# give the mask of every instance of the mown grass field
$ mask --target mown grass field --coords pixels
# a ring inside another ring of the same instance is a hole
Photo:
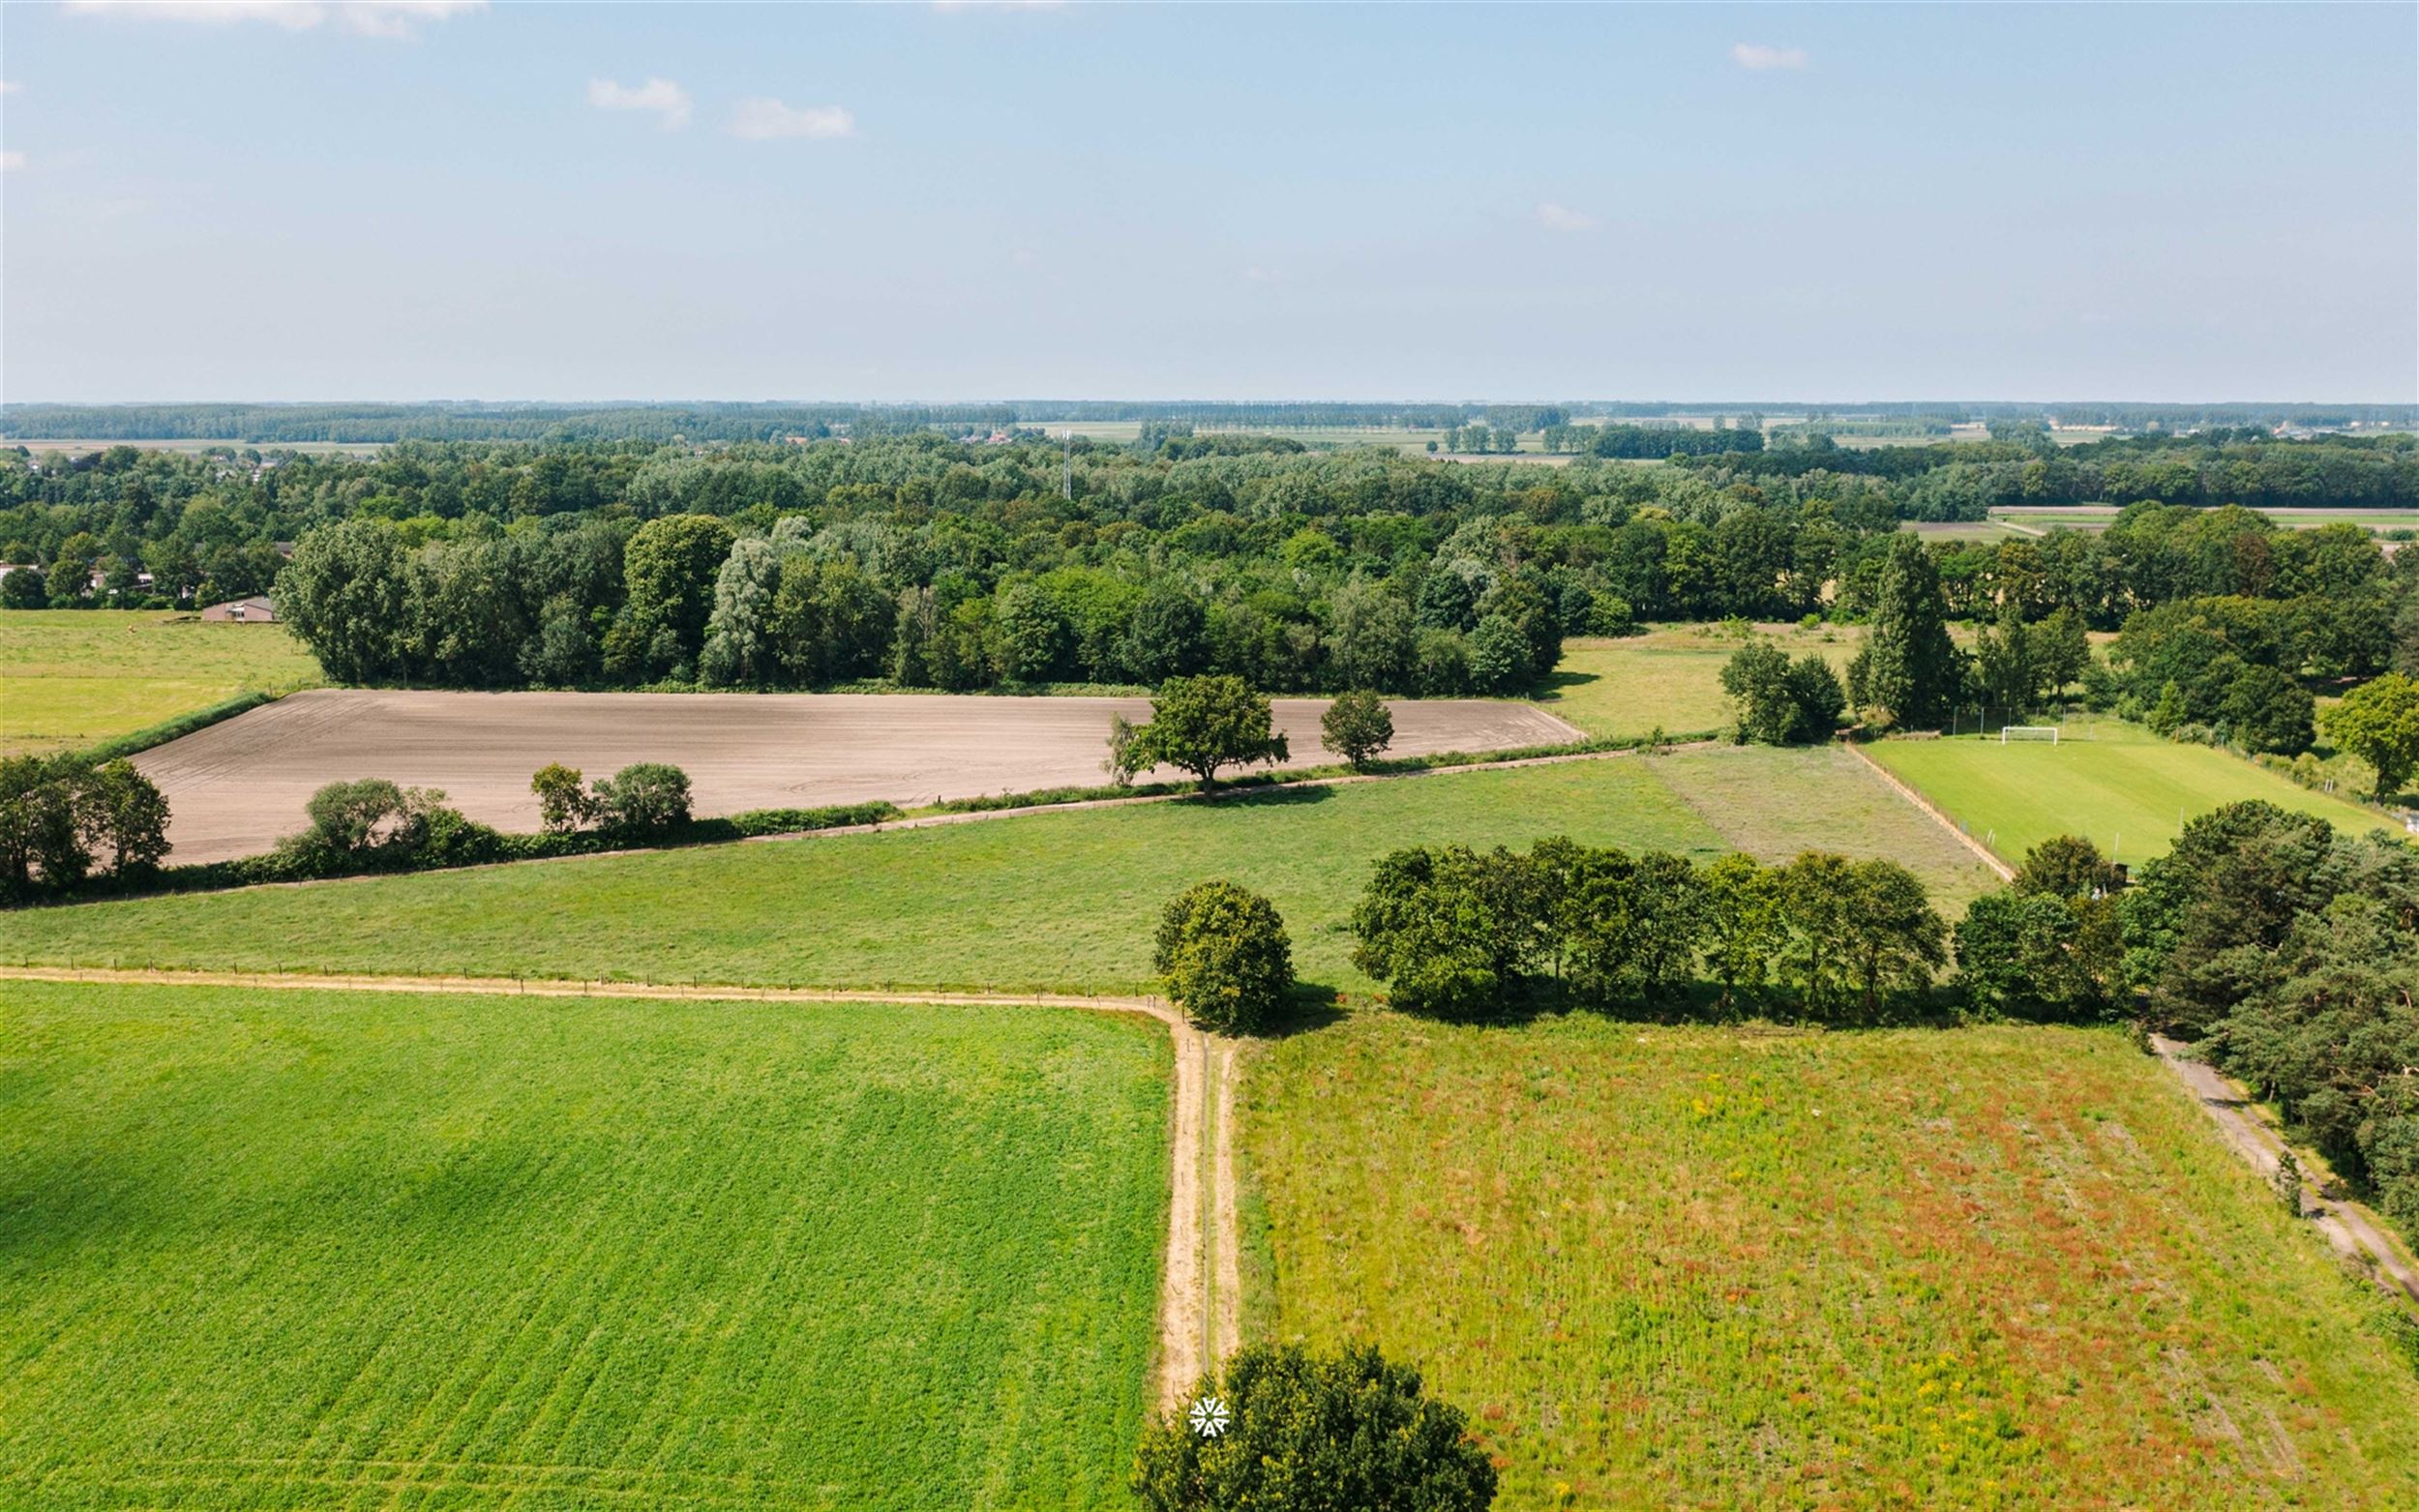
[[[1828,1035],[1643,1027],[1582,1015],[1507,1030],[1357,1013],[1335,1026],[1263,1046],[1250,1063],[1240,1111],[1248,1210],[1265,1224],[1245,1324],[1250,1338],[1378,1339],[1471,1413],[1505,1470],[1500,1507],[2376,1507],[2419,1505],[2419,1379],[2370,1327],[2370,1302],[2220,1141],[2160,1065],[2113,1032],[2024,1026]]]
[[[251,690],[281,694],[322,682],[318,665],[284,626],[206,623],[189,614],[143,610],[11,610],[0,613],[0,756],[75,749],[141,729]]]
[[[2068,732],[2088,730],[2090,738],[2001,744],[1997,735],[1874,742],[1864,749],[2013,865],[2039,842],[2062,834],[2080,834],[2123,862],[2137,863],[2166,852],[2188,820],[2229,802],[2258,798],[2294,812],[2316,814],[2346,832],[2359,833],[2389,822],[2385,815],[2302,786],[2219,750],[2160,740],[2144,728],[2102,720]]]
[[[1344,785],[1229,799],[1058,813],[879,834],[722,846],[39,909],[7,916],[0,959],[47,964],[535,976],[849,987],[916,986],[1131,992],[1148,982],[1152,931],[1168,898],[1200,879],[1230,877],[1269,895],[1286,919],[1303,980],[1353,993],[1372,988],[1349,964],[1348,917],[1378,856],[1408,844],[1526,845],[1545,835],[1709,857],[1740,845],[1777,856],[1817,842],[1852,854],[1900,857],[1926,875],[1952,915],[1987,878],[1928,818],[1836,753],[1762,749],[1606,759]],[[1865,816],[1854,831],[1807,822],[1833,809]]]
[[[1720,671],[1743,642],[1713,625],[1665,626],[1638,636],[1612,638],[1585,637],[1569,639],[1539,705],[1595,736],[1612,738],[1643,737],[1658,726],[1671,734],[1710,731],[1733,725],[1737,717],[1719,684]],[[1825,625],[1811,632],[1793,625],[1767,625],[1759,629],[1793,657],[1814,650],[1842,669],[1861,645],[1865,627]]]
[[[0,1040],[0,1500],[11,1507],[1118,1507],[1144,1405],[1168,1194],[1168,1040],[1156,1023],[1073,1012],[10,985]]]

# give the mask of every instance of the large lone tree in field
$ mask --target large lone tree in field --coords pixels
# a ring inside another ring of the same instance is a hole
[[[1122,760],[1129,772],[1140,772],[1161,763],[1194,773],[1205,789],[1214,785],[1216,772],[1224,766],[1287,759],[1289,752],[1286,736],[1274,730],[1269,699],[1252,690],[1239,676],[1221,674],[1169,679],[1151,700],[1151,722],[1129,734],[1121,754],[1113,752],[1113,760]]]
[[[1952,642],[1947,628],[1947,606],[1933,557],[1920,540],[1909,534],[1896,541],[1879,577],[1870,638],[1850,671],[1851,693],[1860,705],[1886,711],[1892,723],[1905,728],[1939,725],[1952,709],[1963,680],[1964,659]]]

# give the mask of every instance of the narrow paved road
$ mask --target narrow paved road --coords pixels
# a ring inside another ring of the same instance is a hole
[[[1158,1311],[1158,1357],[1153,1398],[1162,1408],[1180,1405],[1210,1363],[1233,1351],[1239,1342],[1239,1256],[1233,1154],[1233,1093],[1237,1042],[1203,1033],[1157,997],[1033,993],[931,993],[475,977],[0,966],[0,980],[125,985],[240,987],[249,989],[728,1001],[1068,1008],[1145,1015],[1168,1027],[1173,1041],[1175,1074],[1170,1213]]]

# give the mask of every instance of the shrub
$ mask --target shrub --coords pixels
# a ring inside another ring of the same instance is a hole
[[[1146,1428],[1130,1484],[1153,1512],[1208,1512],[1211,1509],[1253,1508],[1265,1512],[1479,1512],[1493,1503],[1496,1471],[1457,1408],[1423,1394],[1420,1376],[1411,1368],[1387,1362],[1373,1346],[1349,1347],[1336,1355],[1313,1354],[1298,1345],[1247,1347],[1228,1361],[1221,1376],[1205,1376],[1192,1397]],[[1213,1398],[1229,1414],[1222,1432],[1198,1432],[1188,1414]]]
[[[583,827],[596,817],[597,802],[585,789],[582,771],[556,763],[551,763],[534,773],[529,787],[539,797],[542,826],[550,833],[568,833]]]
[[[171,847],[165,834],[169,814],[167,802],[157,786],[122,757],[95,767],[75,792],[76,825],[86,844],[105,856],[112,875],[156,868]]]
[[[1374,691],[1358,691],[1345,693],[1332,701],[1323,715],[1321,725],[1325,744],[1358,769],[1365,767],[1370,760],[1389,747],[1394,733],[1392,718],[1385,702]]]
[[[15,568],[0,579],[0,606],[15,608],[40,608],[47,604],[47,589],[44,573],[38,566],[22,565]]]
[[[668,763],[643,762],[626,766],[612,778],[594,784],[594,804],[605,828],[623,834],[660,833],[689,820],[692,798],[689,779],[682,769]]]
[[[370,849],[388,837],[380,833],[380,826],[388,826],[388,833],[402,821],[405,807],[405,793],[391,780],[373,778],[325,785],[312,796],[305,809],[311,823],[307,838],[325,849],[344,855]]]
[[[1769,641],[1755,639],[1733,654],[1720,674],[1721,685],[1738,709],[1740,740],[1780,745],[1824,740],[1831,738],[1846,706],[1846,697],[1835,672],[1820,656],[1809,652],[1792,664],[1784,652]]]
[[[1294,983],[1289,938],[1276,908],[1265,898],[1225,880],[1198,884],[1169,903],[1158,930],[1153,964],[1167,996],[1197,1025],[1217,1032],[1251,1032],[1269,1023],[1277,1013]]]

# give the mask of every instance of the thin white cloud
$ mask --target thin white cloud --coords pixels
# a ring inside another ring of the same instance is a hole
[[[27,164],[26,155],[22,151],[7,150],[0,152],[0,171],[14,171],[23,169]]]
[[[606,110],[653,112],[662,130],[672,131],[686,126],[691,118],[692,101],[685,89],[675,82],[659,77],[649,77],[642,86],[625,86],[612,79],[592,78],[587,87],[587,101],[594,107]]]
[[[72,13],[119,15],[146,19],[223,25],[255,21],[293,31],[313,30],[331,22],[358,35],[386,38],[410,38],[417,25],[486,9],[487,0],[347,0],[343,3],[328,3],[324,0],[65,0],[65,8]]]
[[[1595,217],[1552,201],[1544,201],[1536,206],[1535,216],[1537,222],[1544,228],[1559,232],[1577,232],[1595,228],[1599,223]]]
[[[1741,67],[1751,71],[1797,70],[1806,68],[1811,59],[1806,50],[1795,47],[1781,47],[1759,44],[1739,43],[1731,48],[1731,57]]]
[[[732,135],[745,140],[825,139],[853,135],[855,121],[850,109],[837,105],[793,107],[769,97],[748,97],[740,100],[734,108],[730,129]]]

